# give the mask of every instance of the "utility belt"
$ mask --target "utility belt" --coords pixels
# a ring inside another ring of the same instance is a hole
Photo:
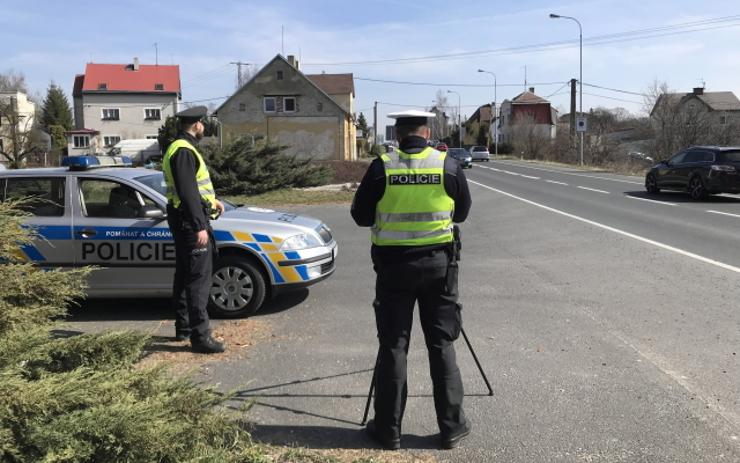
[[[205,201],[206,200],[201,199],[201,206],[203,211],[205,215],[209,220],[213,218],[218,216],[219,210],[212,208],[210,204]],[[182,218],[183,214],[179,208],[175,207],[172,202],[168,202],[167,207],[168,215],[171,213],[176,215],[178,218]]]

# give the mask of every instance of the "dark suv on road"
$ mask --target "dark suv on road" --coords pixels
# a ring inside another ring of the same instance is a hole
[[[728,193],[740,193],[740,147],[697,146],[683,150],[666,161],[662,161],[652,167],[646,175],[645,184],[646,190],[652,194],[657,194],[662,189],[687,191],[693,200],[705,199],[709,194]]]

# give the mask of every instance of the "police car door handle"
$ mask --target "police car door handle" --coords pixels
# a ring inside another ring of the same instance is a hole
[[[79,235],[84,238],[88,238],[93,237],[97,234],[96,230],[92,229],[85,229],[78,231],[78,235]]]

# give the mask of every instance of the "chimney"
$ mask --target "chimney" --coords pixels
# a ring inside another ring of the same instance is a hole
[[[697,96],[702,95],[703,95],[704,91],[704,88],[702,87],[695,87],[697,88],[693,88],[693,95]]]
[[[297,59],[296,59],[294,55],[288,55],[287,58],[288,63],[297,69],[299,69],[299,63]]]
[[[138,71],[139,69],[139,61],[138,57],[134,57],[133,60],[132,68],[134,71]]]
[[[529,87],[529,91],[530,93],[534,93],[535,91],[535,87]]]

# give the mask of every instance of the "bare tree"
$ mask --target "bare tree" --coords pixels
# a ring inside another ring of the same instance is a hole
[[[2,120],[2,124],[0,132],[0,155],[7,161],[10,168],[18,168],[22,167],[26,158],[31,155],[43,149],[41,140],[33,124],[33,118],[19,112],[16,97],[12,97],[5,100],[0,101],[0,120]]]
[[[537,124],[533,115],[529,114],[525,114],[518,117],[513,125],[512,140],[516,151],[520,153],[523,157],[530,159],[543,159],[546,149],[550,144],[549,125],[547,129],[549,133],[545,133],[542,124]]]
[[[0,75],[0,93],[9,92],[15,92],[19,91],[24,93],[28,93],[24,75],[20,73],[13,70],[10,70],[5,73]]]

